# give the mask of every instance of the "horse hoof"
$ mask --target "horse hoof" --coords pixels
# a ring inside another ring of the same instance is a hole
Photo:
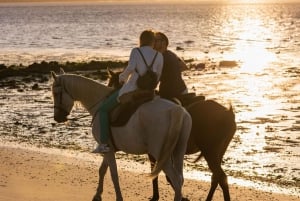
[[[92,201],[102,201],[101,196],[100,198],[95,196],[94,196]]]
[[[188,198],[184,198],[184,196],[181,201],[189,201],[189,199]]]
[[[153,198],[149,198],[149,201],[159,201],[159,198],[155,197],[151,197]]]

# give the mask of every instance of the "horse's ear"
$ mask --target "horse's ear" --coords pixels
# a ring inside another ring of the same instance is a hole
[[[63,68],[60,68],[60,74],[65,74],[65,70],[64,72]]]
[[[57,74],[53,71],[51,71],[51,74],[54,80],[56,80],[57,76]]]
[[[109,77],[114,77],[112,76],[116,74],[111,70],[110,70],[108,66],[107,70]]]

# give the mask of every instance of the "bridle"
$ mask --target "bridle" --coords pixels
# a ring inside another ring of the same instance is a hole
[[[74,100],[74,99],[65,89],[61,84],[62,83],[59,83],[54,86],[53,87],[53,92],[54,98],[58,98],[59,100],[57,104],[57,101],[54,101],[54,109],[56,109],[60,110],[62,114],[66,117],[70,114],[70,111],[68,111],[62,106],[63,104],[63,92],[67,93],[70,97]],[[78,117],[70,118],[66,118],[66,120],[72,120],[72,121],[84,118],[90,116],[90,114],[86,114],[88,115],[82,115]],[[101,99],[97,101],[96,100],[95,104],[94,104],[87,109],[88,110],[94,107],[100,102],[101,102]],[[94,117],[93,118],[94,120]],[[93,123],[93,120],[92,121]]]
[[[59,100],[58,102],[56,101],[54,101],[54,109],[56,109],[60,110],[63,114],[63,115],[67,116],[71,113],[65,109],[62,105],[63,105],[63,102],[62,101],[64,88],[60,85],[62,84],[57,84],[55,87],[54,85],[52,91],[53,89],[54,100],[55,98]]]

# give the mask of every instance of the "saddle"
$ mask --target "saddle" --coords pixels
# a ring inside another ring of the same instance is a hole
[[[153,99],[155,95],[153,91],[144,91],[141,93],[135,93],[132,98],[128,101],[121,103],[118,104],[110,113],[110,125],[114,127],[120,127],[125,125],[133,114],[134,113],[135,113],[138,108],[143,104],[149,101],[153,100]]]
[[[182,105],[184,107],[186,107],[191,104],[199,101],[203,101],[205,100],[205,96],[201,95],[197,95],[194,93],[186,93],[188,94],[183,94],[176,98],[172,98],[171,100],[176,103]]]
[[[128,102],[118,104],[110,113],[110,125],[114,127],[120,127],[125,125],[136,110],[143,104],[149,101],[153,100],[153,99],[155,95],[152,91],[146,92],[144,91],[143,93],[139,93],[135,94],[131,101],[126,101]],[[184,94],[177,98],[172,98],[174,99],[170,100],[185,107],[195,102],[201,101],[205,101],[205,96],[200,95],[198,96],[194,93],[187,93],[189,94]]]

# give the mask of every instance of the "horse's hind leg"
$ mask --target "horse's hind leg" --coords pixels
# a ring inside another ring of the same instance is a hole
[[[207,196],[206,201],[211,201],[215,191],[218,185],[218,182],[215,174],[214,173],[211,177],[211,186],[209,192]]]
[[[202,152],[207,162],[209,167],[211,170],[213,174],[211,180],[211,188],[208,195],[206,200],[208,201],[212,200],[213,195],[218,184],[221,186],[223,192],[224,200],[225,201],[230,201],[229,184],[228,186],[227,176],[225,172],[223,170],[221,166],[221,162],[227,148],[230,142],[235,131],[235,127],[234,126],[229,134],[224,135],[225,137],[224,142],[219,142],[218,146],[216,147],[212,147],[212,150],[216,151],[215,152],[211,153],[206,152]]]
[[[182,195],[182,189],[184,180],[183,175],[183,170],[184,156],[186,149],[187,143],[190,133],[191,126],[191,121],[188,121],[188,118],[190,118],[190,116],[185,116],[185,120],[183,122],[183,126],[181,129],[180,135],[177,143],[172,156],[172,161],[170,160],[171,167],[170,170],[170,175],[166,174],[167,179],[175,191],[175,196],[174,200],[188,201],[188,198],[183,198]],[[176,191],[178,191],[178,196],[176,196]],[[170,176],[174,176],[173,173],[175,173],[175,177],[176,178]]]
[[[158,177],[156,177],[152,179],[152,185],[153,193],[152,198],[148,201],[157,201],[159,200],[159,196],[158,181]],[[151,167],[151,171],[153,170],[156,160],[149,154],[148,153],[148,157],[150,161]]]
[[[211,183],[211,185],[206,201],[211,201],[214,193],[219,183],[223,191],[224,201],[230,201],[229,187],[228,184],[227,180],[227,176],[223,170],[221,166],[221,160],[216,156],[213,157],[212,155],[208,156],[209,155],[204,154],[204,156],[208,164],[208,165],[212,172]]]
[[[211,187],[208,195],[206,199],[206,201],[211,201],[214,193],[219,183],[223,191],[224,201],[230,201],[229,186],[228,188],[227,176],[222,169],[222,171],[221,171],[217,173],[213,173],[211,180]]]
[[[220,178],[219,183],[223,191],[224,201],[230,201],[230,196],[228,183],[227,176],[224,172],[223,170],[223,173]]]
[[[152,180],[153,194],[149,201],[157,201],[159,200],[159,196],[158,181],[158,177],[156,177]],[[148,155],[151,165],[151,171],[154,167],[155,163],[155,159],[150,155]],[[174,187],[168,176],[166,176],[167,181],[169,182],[173,189],[174,189]],[[181,201],[189,201],[189,199],[187,198],[182,197]]]
[[[171,159],[166,163],[166,164],[163,170],[168,178],[170,179],[171,186],[173,187],[175,193],[174,200],[175,201],[181,201],[182,199],[182,192],[183,178],[183,174],[182,172],[178,172],[173,166]]]

